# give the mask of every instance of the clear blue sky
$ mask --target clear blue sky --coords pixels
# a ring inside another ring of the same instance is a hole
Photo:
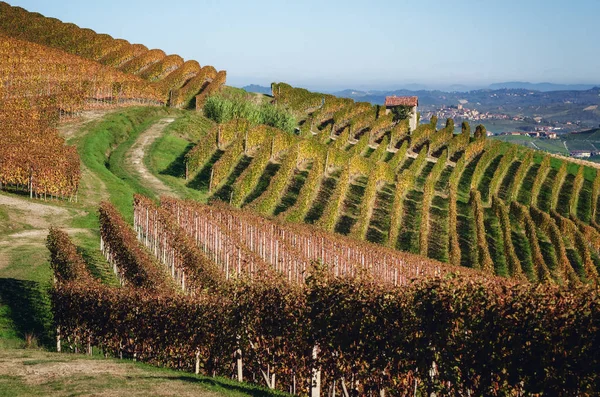
[[[11,5],[15,5],[120,38],[172,53],[226,70],[229,84],[239,86],[251,83],[267,85],[272,81],[282,81],[314,89],[363,88],[396,88],[413,82],[435,86],[456,84],[477,85],[508,81],[571,83],[600,83],[600,0],[392,0],[388,1],[344,0],[177,0],[169,1],[143,0],[7,0]]]

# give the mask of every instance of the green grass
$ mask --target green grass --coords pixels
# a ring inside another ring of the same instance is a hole
[[[188,186],[189,181],[185,181],[185,154],[192,149],[212,126],[212,122],[200,115],[186,113],[167,127],[165,131],[150,147],[144,161],[149,171],[170,188],[180,197],[205,202],[208,197],[208,186],[204,189],[195,189]]]
[[[569,155],[568,150],[564,146],[562,140],[558,139],[551,140],[547,139],[534,138],[527,136],[517,136],[504,135],[500,136],[495,136],[491,139],[501,140],[500,141],[517,144],[524,146],[531,149],[536,149],[558,154]]]
[[[0,348],[22,346],[27,335],[33,335],[43,346],[50,346],[52,337],[51,314],[49,301],[46,291],[51,284],[52,274],[48,260],[48,253],[45,247],[34,244],[29,245],[17,245],[3,252],[9,257],[9,263],[0,270]]]
[[[132,220],[133,212],[132,206],[134,193],[142,193],[154,197],[154,193],[141,185],[139,181],[124,169],[124,157],[126,152],[131,146],[142,131],[161,118],[168,115],[168,110],[164,108],[146,108],[131,108],[118,112],[110,114],[99,122],[92,125],[81,138],[76,140],[76,144],[83,164],[103,182],[109,194],[110,200],[128,220]]]

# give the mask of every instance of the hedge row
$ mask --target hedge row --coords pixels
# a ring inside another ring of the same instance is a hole
[[[235,168],[245,152],[245,140],[243,134],[234,140],[227,149],[221,158],[213,165],[211,174],[209,191],[216,192],[220,186],[224,183]]]
[[[315,199],[325,173],[325,160],[326,154],[315,157],[307,178],[299,194],[295,205],[287,210],[283,215],[287,221],[300,223],[303,222]]]
[[[322,217],[317,221],[317,225],[326,231],[333,232],[339,215],[340,209],[344,201],[350,185],[351,171],[350,166],[345,166],[339,178],[336,186],[331,196],[325,206]]]
[[[477,262],[474,266],[489,274],[494,274],[494,264],[490,255],[486,235],[484,219],[485,215],[482,201],[481,200],[481,193],[477,190],[471,190],[470,195],[470,205],[474,216],[474,220],[477,243]]]
[[[273,138],[269,138],[265,137],[263,143],[254,156],[250,164],[243,172],[233,185],[233,191],[231,199],[231,205],[237,207],[241,207],[244,203],[246,199],[254,190],[270,160],[271,156],[272,142]]]
[[[503,201],[496,196],[493,196],[492,203],[492,207],[499,221],[502,233],[504,245],[504,254],[509,274],[512,278],[523,281],[525,278],[521,264],[516,252],[512,239],[512,227],[508,209]]]
[[[192,102],[196,95],[208,85],[210,81],[216,78],[217,72],[213,66],[205,66],[201,68],[200,72],[193,77],[184,85],[181,88],[172,90],[170,101],[171,106],[179,108],[186,108],[191,106]]]
[[[161,80],[165,78],[166,76],[180,67],[184,64],[184,60],[178,55],[168,55],[163,59],[147,68],[138,74],[144,79],[153,82]]]
[[[565,179],[568,173],[567,168],[567,163],[563,161],[554,180],[551,198],[550,201],[550,208],[553,210],[557,208],[558,200],[562,189],[564,184]]]
[[[540,282],[544,283],[551,282],[552,280],[549,268],[543,256],[539,245],[536,225],[533,221],[528,209],[524,206],[516,201],[512,201],[510,205],[511,211],[516,219],[524,230],[531,250],[531,258],[534,268],[532,272],[528,275],[532,282]]]
[[[366,235],[373,210],[373,208],[379,187],[385,182],[390,183],[394,183],[394,176],[385,162],[377,162],[368,175],[368,181],[359,208],[359,215],[357,221],[353,226],[350,235],[362,240],[366,239]]]
[[[585,177],[584,178],[585,166],[579,166],[578,171],[575,177],[572,189],[570,193],[570,201],[569,205],[570,209],[569,211],[573,216],[577,217],[577,212],[579,197],[584,183]]]
[[[550,163],[550,156],[544,155],[543,159],[537,172],[531,191],[531,206],[537,206],[537,199],[542,186],[546,178],[551,166]],[[553,192],[552,195],[554,195],[554,190],[560,190],[553,188]],[[551,200],[551,203],[555,201]]]
[[[271,182],[266,190],[256,202],[251,205],[258,213],[271,215],[284,195],[289,182],[295,171],[296,171],[299,159],[298,152],[298,144],[297,144],[289,148],[276,175],[272,178]]]
[[[513,162],[517,154],[517,145],[512,146],[503,154],[499,164],[490,183],[489,190],[489,197],[492,197],[498,194],[498,191],[502,182],[505,178],[506,174]]]
[[[509,191],[506,196],[508,200],[517,200],[518,195],[523,182],[529,169],[533,162],[533,151],[528,151],[518,168],[510,185]]]
[[[174,291],[174,286],[162,267],[138,241],[136,234],[120,215],[114,206],[107,202],[102,202],[99,208],[99,213],[101,244],[101,249],[108,261],[112,265],[122,285],[130,285],[134,287],[170,293]]]

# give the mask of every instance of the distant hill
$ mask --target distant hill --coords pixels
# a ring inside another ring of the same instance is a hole
[[[597,129],[593,129],[585,131],[574,133],[565,134],[561,136],[562,139],[567,141],[580,140],[593,141],[597,142],[600,141],[600,128],[595,128]]]
[[[593,84],[557,84],[546,82],[539,83],[521,82],[505,82],[501,83],[495,83],[488,86],[488,88],[493,90],[502,89],[520,89],[533,90],[542,92],[557,91],[578,91],[589,90],[598,86]]]
[[[271,87],[262,86],[254,84],[253,84],[242,87],[245,91],[257,93],[270,95],[272,94]]]

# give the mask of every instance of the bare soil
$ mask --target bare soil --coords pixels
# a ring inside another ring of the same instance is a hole
[[[83,127],[87,124],[98,120],[102,118],[109,113],[116,111],[115,110],[93,110],[85,111],[81,112],[80,116],[72,121],[70,121],[60,124],[58,128],[59,132],[67,141],[80,135],[84,132]]]

